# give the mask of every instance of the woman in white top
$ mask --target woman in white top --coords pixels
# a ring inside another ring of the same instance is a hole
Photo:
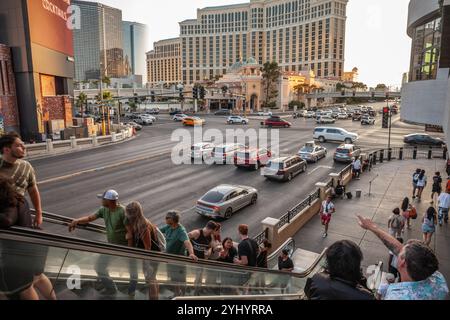
[[[418,198],[420,202],[421,198],[423,191],[427,184],[427,178],[425,174],[425,170],[422,170],[418,178],[417,184],[418,192]]]

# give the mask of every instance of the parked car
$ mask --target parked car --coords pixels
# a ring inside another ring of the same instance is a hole
[[[360,112],[355,112],[352,117],[352,120],[355,121],[361,121],[362,115]]]
[[[334,124],[336,122],[335,119],[328,116],[322,116],[316,121],[318,125],[319,124]]]
[[[375,124],[375,120],[374,118],[367,115],[361,118],[361,124],[364,125],[373,125]]]
[[[155,109],[151,109],[145,113],[151,114],[155,114],[158,115],[160,112],[161,111],[157,108]]]
[[[278,117],[272,117],[268,119],[266,119],[263,123],[264,125],[270,128],[273,127],[281,127],[288,128],[292,126],[293,125],[289,122],[285,120]]]
[[[329,141],[333,141],[344,142],[348,144],[354,143],[359,138],[358,134],[350,132],[346,130],[341,128],[327,127],[319,127],[314,130],[314,139],[318,140],[322,143]]]
[[[249,119],[248,119],[244,117],[238,116],[230,116],[229,118],[228,116],[227,123],[230,124],[240,124],[247,125],[249,123]]]
[[[137,131],[143,130],[142,129],[143,127],[139,124],[135,122],[129,122],[125,124],[128,125],[132,127]]]
[[[191,150],[191,159],[201,159],[203,160],[211,156],[211,152],[213,151],[214,147],[213,143],[203,142],[192,145]]]
[[[314,141],[306,143],[300,150],[299,149],[298,155],[304,160],[308,162],[313,162],[317,163],[320,159],[325,158],[327,154],[327,150],[326,148],[316,144]]]
[[[174,115],[172,119],[174,120],[172,121],[180,122],[185,118],[186,118],[189,116],[185,114],[177,114],[175,115]]]
[[[298,156],[291,156],[289,157],[283,157],[275,159],[269,161],[267,165],[263,170],[264,176],[268,179],[273,180],[286,181],[290,181],[296,176],[301,173],[305,172],[307,169],[307,162]]]
[[[232,144],[225,144],[219,145],[215,147],[214,148],[211,154],[212,159],[214,164],[234,164],[234,159],[235,153],[239,150],[243,148],[245,148],[245,146],[241,144],[234,143]]]
[[[343,144],[338,147],[334,155],[334,162],[347,162],[345,163],[351,162],[361,155],[361,149],[351,144]]]
[[[184,126],[201,126],[205,125],[205,120],[198,117],[187,117],[183,118],[182,122]]]
[[[270,159],[271,159],[272,155],[271,151],[263,148],[259,149],[252,149],[247,148],[239,150],[235,153],[234,159],[234,163],[236,167],[252,168],[255,170],[259,170],[259,168],[265,166]]]
[[[231,111],[228,109],[221,109],[214,113],[214,115],[219,116],[226,115],[228,115],[226,116],[231,115]]]
[[[227,219],[231,218],[233,214],[245,207],[256,203],[258,198],[258,190],[252,187],[237,185],[219,185],[208,192],[197,201],[196,210],[197,214],[212,219],[218,219],[222,218]]]
[[[404,142],[405,144],[418,145],[441,146],[445,145],[445,141],[440,138],[433,137],[427,134],[423,134],[415,133],[416,134],[411,134],[404,137]]]

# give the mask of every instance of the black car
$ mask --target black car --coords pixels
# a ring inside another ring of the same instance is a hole
[[[445,143],[442,139],[433,137],[427,134],[411,134],[404,137],[404,144],[421,145],[438,146],[442,147]]]
[[[227,109],[222,109],[224,110],[220,110],[214,113],[214,115],[223,115],[227,116],[231,115],[231,111]]]
[[[177,114],[181,114],[184,113],[180,110],[175,110],[170,112],[170,116],[173,116]]]

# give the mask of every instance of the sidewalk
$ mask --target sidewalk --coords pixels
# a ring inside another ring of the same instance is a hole
[[[421,202],[414,201],[419,216],[417,220],[412,220],[412,229],[405,231],[404,240],[415,239],[422,240],[421,222],[422,216],[430,206],[432,181],[435,172],[439,170],[446,184],[445,160],[417,160],[401,161],[395,160],[376,165],[373,170],[362,175],[361,180],[351,182],[347,189],[355,195],[355,190],[359,189],[363,191],[360,199],[354,197],[352,200],[336,200],[336,213],[331,220],[327,239],[322,239],[323,229],[319,217],[313,219],[300,230],[294,238],[296,247],[318,253],[335,242],[344,239],[351,240],[360,245],[364,255],[363,268],[383,260],[386,272],[388,268],[388,251],[381,241],[370,232],[364,230],[357,224],[356,214],[367,217],[371,217],[379,226],[387,230],[387,223],[393,209],[400,206],[403,199],[407,196],[411,199],[412,195],[412,174],[418,167],[427,171],[428,185],[424,191]],[[445,225],[441,227],[437,226],[436,232],[433,236],[432,247],[437,254],[440,264],[440,270],[450,282],[450,225]],[[372,195],[368,197],[369,187],[369,181],[375,179],[372,185]]]

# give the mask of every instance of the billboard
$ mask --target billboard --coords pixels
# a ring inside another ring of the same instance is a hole
[[[68,12],[68,8],[70,5],[70,0],[27,0],[28,13],[29,23],[31,42],[72,57],[74,55],[73,44],[73,34],[71,29],[67,27],[67,22],[70,17]]]

